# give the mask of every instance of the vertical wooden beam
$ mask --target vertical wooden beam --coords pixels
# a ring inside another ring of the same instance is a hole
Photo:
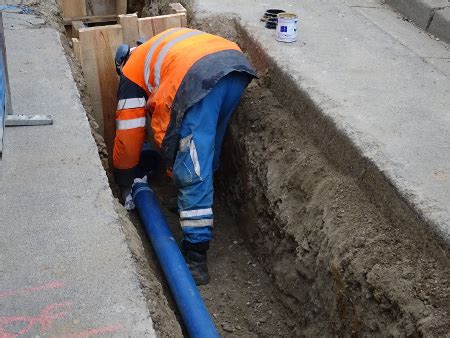
[[[78,39],[79,37],[79,30],[86,27],[82,21],[72,21],[72,37]]]
[[[89,11],[93,13],[90,15],[97,16],[115,14],[115,0],[90,0],[89,3]]]
[[[186,13],[180,13],[178,14],[165,15],[159,16],[142,18],[138,19],[139,32],[139,36],[148,39],[170,28],[181,27],[187,27]]]
[[[61,6],[63,14],[62,16],[65,18],[78,17],[87,15],[86,8],[86,0],[58,0],[58,4]]]
[[[120,15],[118,16],[119,20],[119,24],[122,25],[124,42],[132,47],[136,46],[136,41],[140,38],[139,34],[138,19],[137,14],[129,14],[125,15]]]
[[[81,65],[83,63],[82,54],[82,50],[80,42],[78,38],[72,38],[73,51],[74,51],[75,56],[79,61]]]
[[[118,46],[123,43],[122,25],[110,25],[90,28],[80,29],[79,34],[82,53],[82,65],[85,78],[97,122],[103,127],[103,134],[108,152],[109,156],[110,166],[112,163],[112,152],[115,133],[115,113],[117,102],[116,98],[118,83],[118,77],[115,70],[114,58],[115,52]]]
[[[174,14],[185,14],[182,24],[182,27],[187,27],[187,11],[185,7],[179,3],[171,3],[170,5],[169,3],[171,13]]]
[[[99,124],[100,130],[103,130],[103,124],[102,107],[100,97],[100,86],[98,78],[98,73],[96,59],[96,40],[95,33],[88,28],[79,30],[79,39],[83,57],[80,61],[83,70],[83,74],[85,79],[88,93],[90,97],[93,110],[93,114],[96,121]]]
[[[90,16],[94,15],[93,12],[94,12],[93,9],[93,4],[92,2],[96,0],[86,0],[86,5],[87,15]]]
[[[122,14],[126,14],[127,12],[127,0],[116,0],[116,14],[118,15]]]

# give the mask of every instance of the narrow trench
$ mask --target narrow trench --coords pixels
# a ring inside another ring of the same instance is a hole
[[[445,302],[449,299],[446,287],[448,260],[430,236],[418,228],[414,221],[390,218],[371,202],[369,194],[358,186],[359,181],[334,166],[314,143],[312,137],[306,132],[309,121],[285,105],[286,99],[268,73],[250,85],[234,115],[225,139],[223,152],[224,170],[215,177],[215,231],[208,258],[211,277],[210,285],[199,288],[221,336],[252,336],[353,335],[357,333],[381,335],[441,335],[445,329]],[[117,202],[117,211],[123,221],[123,229],[138,269],[140,280],[158,336],[186,336],[181,320],[143,227],[136,212],[127,213]],[[117,197],[118,192],[107,167],[107,156],[102,138],[98,133],[78,63],[73,61],[73,55],[66,41],[65,46],[99,149],[99,154],[109,178],[113,194]],[[169,224],[177,240],[182,238],[177,216],[167,210],[167,202],[177,191],[162,171],[150,183],[158,197]],[[192,23],[192,26],[236,41],[247,42],[242,32],[237,31],[232,19],[224,17]],[[250,51],[256,63],[258,48]],[[419,325],[419,318],[432,318]]]
[[[297,331],[297,322],[292,313],[286,309],[281,301],[279,292],[272,282],[270,276],[266,274],[257,257],[253,256],[248,247],[246,239],[241,233],[233,218],[233,214],[220,196],[221,191],[217,191],[214,207],[215,215],[215,224],[214,235],[208,255],[208,265],[210,270],[211,280],[208,285],[199,287],[200,291],[205,302],[221,335],[244,336],[288,336]],[[175,188],[168,179],[164,177],[164,172],[157,177],[152,179],[150,183],[157,195],[172,231],[177,241],[181,240],[182,235],[178,222],[178,216],[168,210],[167,205],[168,199],[176,194]],[[129,216],[141,239],[145,250],[145,258],[161,284],[169,305],[175,315],[181,323],[175,304],[172,298],[142,225],[136,212],[131,212]],[[162,335],[173,335],[174,331],[162,322],[157,323]]]
[[[231,211],[239,205],[230,206],[225,197],[225,189],[220,188],[223,173],[219,173],[216,178],[215,201],[214,205],[215,223],[214,235],[208,255],[208,263],[211,279],[208,285],[199,287],[202,296],[208,308],[219,331],[222,336],[286,336],[299,335],[300,330],[298,318],[286,307],[282,301],[281,291],[272,282],[272,277],[266,273],[258,258],[250,248],[245,234],[241,232],[245,229],[237,225],[234,218],[235,212]],[[174,302],[144,229],[137,212],[133,211],[128,216],[136,229],[145,251],[145,259],[153,274],[161,284],[168,305],[180,323],[184,336],[186,334]],[[169,225],[177,241],[181,240],[182,234],[177,215],[169,211],[167,204],[170,198],[176,195],[176,188],[162,170],[158,175],[150,180],[150,184],[157,195]],[[161,322],[172,317],[172,313],[166,313],[166,317],[156,313],[157,319],[156,327],[160,330],[161,335],[173,336],[176,331],[166,323]],[[117,187],[112,182],[111,186],[117,198]],[[244,96],[242,100],[251,100]],[[136,241],[130,236],[129,240]],[[170,318],[172,325],[174,318]],[[151,291],[148,296],[153,296]]]
[[[215,215],[215,224],[214,235],[208,255],[208,264],[210,271],[211,280],[208,285],[199,287],[202,296],[221,335],[244,336],[290,336],[296,333],[299,334],[298,320],[291,311],[286,308],[281,300],[280,290],[272,282],[271,276],[266,273],[257,256],[253,255],[245,235],[240,227],[235,223],[234,215],[224,197],[225,190],[218,188],[215,193],[214,211]],[[136,229],[144,248],[145,256],[137,259],[145,259],[154,276],[159,280],[170,308],[181,324],[181,329],[185,332],[175,305],[142,224],[135,210],[127,215]],[[169,211],[167,204],[170,198],[176,195],[176,188],[166,176],[164,172],[160,172],[157,177],[151,179],[150,184],[157,195],[169,225],[177,241],[181,241],[182,235],[177,215]],[[173,327],[169,327],[163,321],[168,317],[160,316],[157,320],[157,327],[162,335],[174,335]],[[112,183],[113,192],[117,198],[117,187]],[[216,182],[215,187],[221,187],[220,182]],[[220,172],[215,181],[221,180]],[[135,241],[132,236],[128,240]],[[244,96],[243,100],[249,100]],[[239,208],[236,204],[233,208]]]
[[[299,332],[298,321],[292,313],[283,305],[279,290],[273,285],[271,276],[267,274],[258,259],[249,249],[247,241],[234,221],[234,217],[219,188],[215,195],[214,211],[215,215],[215,224],[214,235],[208,255],[208,264],[212,281],[207,285],[199,288],[207,306],[219,331],[222,336],[292,336]],[[139,217],[136,211],[129,213],[117,202],[117,210],[123,221],[123,228],[138,269],[138,273],[158,336],[187,336],[186,332],[170,292]],[[108,159],[103,140],[97,129],[97,123],[93,117],[89,94],[86,90],[80,69],[65,41],[65,45],[80,93],[83,104],[86,108],[95,139],[99,148],[99,154],[109,179],[113,195],[118,198],[118,189],[114,182],[108,166]],[[157,176],[151,179],[150,184],[155,191],[161,204],[162,209],[177,240],[181,240],[182,235],[177,216],[168,210],[167,203],[170,197],[175,196],[176,190],[162,170]],[[153,14],[161,14],[161,8],[153,7]]]

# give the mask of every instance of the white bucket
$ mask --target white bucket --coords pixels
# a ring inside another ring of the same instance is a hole
[[[276,32],[276,40],[283,42],[295,42],[297,39],[297,26],[298,18],[296,14],[288,13],[281,13],[277,16],[278,18]]]

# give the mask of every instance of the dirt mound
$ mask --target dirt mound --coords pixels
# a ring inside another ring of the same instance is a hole
[[[229,210],[236,210],[237,222],[245,233],[253,249],[284,295],[284,300],[302,323],[302,333],[307,335],[336,334],[342,335],[361,334],[404,335],[420,334],[436,336],[446,334],[450,327],[449,313],[450,305],[448,277],[450,264],[447,257],[426,233],[417,238],[415,232],[406,233],[374,206],[366,192],[359,187],[356,179],[337,170],[314,144],[306,132],[307,128],[303,121],[283,106],[265,86],[262,80],[251,85],[233,121],[224,153],[225,173],[222,177],[222,191],[229,204]]]

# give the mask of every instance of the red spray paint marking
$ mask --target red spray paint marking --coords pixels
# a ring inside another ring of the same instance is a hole
[[[47,333],[52,327],[54,320],[65,317],[64,316],[68,313],[63,311],[59,312],[55,312],[53,311],[59,308],[65,308],[67,309],[73,305],[72,302],[66,302],[62,303],[57,303],[48,305],[43,308],[38,316],[34,317],[30,316],[16,316],[6,317],[0,318],[0,338],[12,338],[29,333],[29,332],[34,326],[38,325],[40,333],[43,334]],[[6,326],[14,324],[25,324],[20,330],[15,333],[8,332]]]
[[[0,317],[0,338],[13,338],[28,334],[37,324],[40,334],[46,334],[51,330],[54,320],[62,318],[67,315],[67,312],[54,312],[55,309],[60,308],[66,308],[68,311],[74,304],[70,301],[51,304],[43,307],[39,315],[35,317],[31,316],[20,316]],[[61,281],[53,281],[38,286],[9,291],[0,292],[0,299],[2,298],[29,294],[40,291],[50,289],[56,289],[65,286],[65,283]],[[120,324],[96,328],[92,328],[75,334],[61,336],[60,338],[82,338],[116,332],[125,329]],[[21,324],[24,326],[18,331],[13,333],[7,331],[7,327],[15,324],[19,325]]]
[[[0,299],[2,298],[20,295],[28,294],[48,289],[54,289],[62,287],[65,283],[61,281],[53,281],[38,286],[9,291],[1,292],[0,293]]]

